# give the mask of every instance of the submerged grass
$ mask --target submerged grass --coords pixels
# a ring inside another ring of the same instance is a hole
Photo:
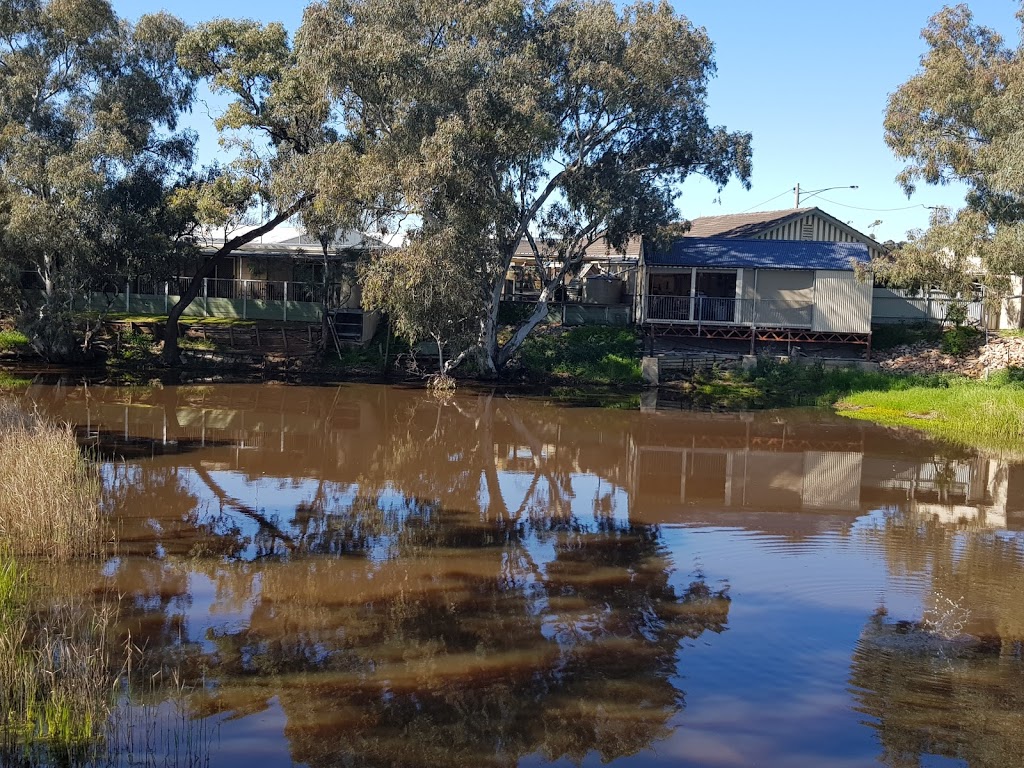
[[[11,402],[0,402],[0,539],[14,555],[46,556],[61,559],[94,555],[102,551],[106,537],[100,512],[100,482],[93,468],[80,451],[73,430],[68,425],[55,425],[23,410]]]
[[[101,742],[113,705],[113,684],[117,671],[112,672],[106,634],[111,615],[103,608],[95,609],[77,601],[60,600],[36,582],[8,551],[0,551],[0,760],[5,765],[19,766],[88,764]]]

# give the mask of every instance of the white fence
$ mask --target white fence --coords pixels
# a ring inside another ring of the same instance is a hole
[[[966,308],[967,322],[978,325],[984,325],[986,318],[985,303],[980,299],[969,301],[954,299],[934,291],[923,291],[913,294],[905,290],[875,287],[873,293],[872,322],[880,324],[894,324],[908,322],[943,322],[947,320],[951,307],[960,306]]]

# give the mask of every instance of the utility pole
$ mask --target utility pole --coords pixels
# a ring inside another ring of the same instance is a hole
[[[795,194],[794,201],[794,208],[800,208],[801,200],[802,195],[806,199],[821,193],[837,189],[858,189],[858,185],[841,186],[837,186],[815,190],[808,192],[801,192],[800,184],[797,183],[794,189]]]

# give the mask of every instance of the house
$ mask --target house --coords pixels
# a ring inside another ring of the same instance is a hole
[[[871,259],[883,253],[885,248],[873,239],[816,207],[699,217],[690,221],[686,238],[712,238],[863,243]],[[616,251],[603,239],[586,249],[581,272],[567,286],[565,299],[595,303],[631,305],[635,317],[639,308],[638,280],[640,256],[645,244],[641,237],[633,236],[623,251]],[[525,238],[517,249],[509,274],[505,292],[507,297],[536,295],[540,290],[533,253]],[[609,277],[618,279],[622,284],[612,291],[608,290]],[[552,274],[556,264],[552,262],[549,270]]]
[[[389,247],[378,239],[359,232],[339,232],[325,250],[320,241],[298,227],[282,225],[218,259],[213,274],[204,279],[200,294],[185,311],[185,317],[235,317],[245,319],[321,323],[325,310],[329,313],[339,337],[345,340],[365,343],[374,336],[380,313],[363,311],[356,271],[357,264],[372,250]],[[85,308],[142,315],[163,315],[176,302],[191,279],[189,273],[170,280],[153,283],[140,280],[115,282],[112,293],[89,295]],[[203,253],[213,254],[229,239],[245,232],[245,227],[226,232],[205,232],[198,242]]]
[[[869,248],[864,242],[836,242],[684,237],[660,251],[645,246],[640,259],[640,296],[638,321],[653,334],[741,340],[760,341],[846,343],[870,345],[873,282],[870,273],[857,274],[857,266],[869,263]]]
[[[632,236],[627,242],[623,250],[615,250],[603,237],[585,249],[580,271],[568,279],[563,296],[558,298],[600,304],[632,304],[636,293],[636,272],[643,241],[640,236]],[[506,277],[505,297],[509,299],[535,299],[543,288],[537,268],[536,258],[528,241],[523,238],[516,250]],[[545,279],[549,279],[557,273],[559,263],[553,258],[545,264]],[[614,281],[607,278],[615,278],[618,282],[613,291],[608,288]]]

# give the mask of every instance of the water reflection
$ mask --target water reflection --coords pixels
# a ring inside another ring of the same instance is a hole
[[[868,720],[885,760],[900,767],[931,753],[989,766],[989,755],[1017,756],[1015,735],[994,722],[993,702],[1004,701],[1018,719],[1024,704],[1006,692],[1019,681],[1024,561],[1018,531],[1024,518],[1024,477],[1021,466],[821,413],[708,415],[568,409],[486,393],[439,399],[393,388],[355,386],[330,389],[230,385],[157,389],[31,389],[39,408],[75,424],[107,459],[105,504],[121,521],[120,555],[102,574],[103,588],[125,595],[119,630],[146,645],[147,672],[179,671],[203,687],[192,703],[197,714],[234,717],[281,710],[290,759],[312,765],[510,765],[528,757],[611,760],[681,741],[677,726],[693,716],[692,692],[683,679],[757,701],[758,685],[782,699],[804,684],[778,678],[803,662],[800,633],[763,636],[771,611],[784,615],[788,630],[827,608],[862,633],[829,635],[827,653],[806,679],[829,679]],[[964,630],[982,639],[981,649],[956,658],[902,653],[878,641],[946,595],[967,611]],[[830,761],[865,749],[864,744],[813,742],[809,732],[766,733],[775,750],[754,746],[732,764],[794,765],[796,751]],[[987,721],[992,748],[963,723],[949,731],[956,707],[979,702],[965,723]],[[690,658],[697,653],[720,664],[707,684]],[[782,672],[762,682],[755,669],[776,659]],[[744,636],[742,648],[717,634]],[[870,616],[881,602],[893,615]],[[859,585],[883,581],[877,593]],[[837,572],[841,557],[856,564]]]

